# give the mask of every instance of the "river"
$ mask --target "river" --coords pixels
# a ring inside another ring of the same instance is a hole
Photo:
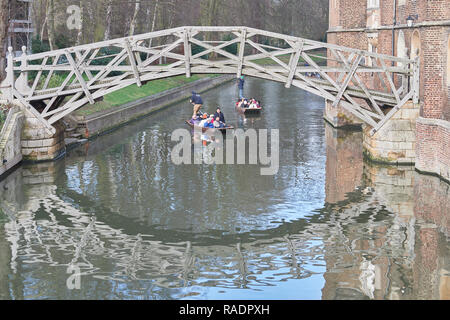
[[[229,123],[243,129],[280,129],[280,161],[278,174],[271,176],[260,175],[260,165],[174,165],[171,160],[171,134],[175,129],[186,128],[184,121],[191,115],[192,107],[184,101],[69,151],[66,157],[56,162],[22,165],[0,183],[0,299],[450,299],[450,186],[436,177],[421,175],[411,167],[395,167],[375,165],[364,161],[362,155],[362,132],[335,130],[323,121],[324,100],[298,89],[285,89],[282,84],[248,78],[245,92],[260,99],[265,107],[260,117],[244,119],[237,114],[233,105],[237,92],[235,83],[228,83],[203,94],[204,110],[210,112],[220,105]]]

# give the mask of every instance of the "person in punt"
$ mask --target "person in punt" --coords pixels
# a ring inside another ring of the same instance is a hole
[[[225,120],[224,114],[221,111],[220,107],[217,107],[216,113],[214,114],[214,118],[215,118],[219,117],[221,122],[223,123],[227,122]]]
[[[221,121],[219,117],[216,117],[215,121],[214,122],[214,127],[217,128],[224,128],[226,127],[225,123]]]
[[[203,127],[205,127],[205,125],[208,121],[209,120],[207,114],[205,114],[207,113],[203,114],[202,119],[199,123],[198,126]]]

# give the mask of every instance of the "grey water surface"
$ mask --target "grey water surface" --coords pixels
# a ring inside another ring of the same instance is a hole
[[[261,176],[259,165],[174,165],[171,160],[171,134],[175,129],[188,128],[183,122],[191,116],[192,107],[185,101],[130,124],[70,151],[65,158],[56,162],[21,166],[0,183],[0,299],[450,299],[450,186],[437,178],[419,174],[411,167],[378,166],[364,161],[362,155],[362,133],[336,130],[323,121],[324,100],[298,89],[286,89],[282,84],[248,78],[245,95],[261,99],[264,108],[260,117],[248,118],[240,117],[234,108],[237,91],[236,84],[231,82],[203,94],[204,111],[212,112],[220,104],[229,123],[238,128],[280,129],[280,169],[275,176]],[[79,267],[80,289],[70,289],[74,279],[70,265]]]

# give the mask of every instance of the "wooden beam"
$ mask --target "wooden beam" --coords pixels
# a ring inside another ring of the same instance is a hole
[[[214,47],[203,42],[194,38],[191,35],[190,39],[190,43],[191,42],[207,49],[211,49],[210,50],[222,55],[236,62],[237,63],[239,63],[239,58],[236,56],[223,50],[218,48],[219,47]],[[235,39],[231,41],[235,41],[237,39]]]
[[[73,71],[78,79],[78,80],[82,87],[84,92],[90,103],[90,104],[94,104],[95,102],[91,95],[91,94],[87,86],[85,81],[82,76],[82,75],[79,70],[78,67],[71,54],[68,50],[66,53],[66,56],[73,69]]]
[[[25,108],[33,114],[44,126],[48,133],[52,135],[56,133],[56,129],[49,124],[34,107],[25,100],[21,93],[20,93],[16,90],[13,88],[12,90],[15,97],[22,103]]]
[[[291,85],[297,69],[298,68],[298,64],[303,48],[304,42],[299,42],[301,43],[296,45],[296,53],[292,55],[291,56],[291,60],[289,64],[289,68],[290,70],[287,81],[285,87],[289,89]]]
[[[136,80],[137,86],[140,87],[142,86],[139,73],[136,62],[134,54],[127,39],[124,40],[125,47],[127,51],[129,61],[133,71],[134,76]]]
[[[373,126],[373,128],[371,131],[371,135],[374,135],[387,121],[391,119],[396,112],[409,100],[413,97],[414,93],[415,92],[411,91],[391,110],[390,110],[388,114],[375,126]]]
[[[394,83],[393,82],[392,78],[392,74],[388,71],[385,63],[383,59],[379,59],[382,67],[385,71],[386,77],[388,80],[389,85],[392,93],[394,94],[396,99],[398,103],[400,102],[400,98],[397,92],[397,90]]]
[[[333,102],[332,106],[335,107],[337,106],[343,95],[354,75],[357,69],[362,58],[362,57],[360,54],[355,60],[352,67],[342,85],[334,101]]]
[[[93,79],[92,79],[88,82],[88,86],[90,86],[98,80],[101,80],[109,74],[109,73],[114,66],[120,64],[126,57],[126,53],[127,53],[126,49],[124,49],[119,53],[117,54],[115,58],[108,63],[104,68],[95,75]]]
[[[43,71],[41,69],[36,76],[36,77],[34,81],[31,89],[28,95],[28,97],[32,97],[36,89],[42,75]],[[44,59],[42,65],[44,65],[45,66],[48,60],[48,57],[47,57],[45,58]]]
[[[162,57],[168,52],[169,52],[177,47],[180,43],[184,42],[183,39],[178,39],[178,40],[164,49],[160,51],[159,52],[159,53],[154,55],[142,63],[142,67],[145,67],[149,65],[160,58],[161,57]]]
[[[240,36],[239,55],[238,69],[237,72],[237,78],[240,78],[242,74],[243,65],[244,61],[245,49],[247,33],[247,29],[243,29]]]
[[[189,78],[191,77],[190,63],[191,55],[192,49],[191,51],[191,46],[189,42],[189,30],[187,29],[185,29],[183,40],[184,40],[184,47],[185,63],[186,73],[186,77]]]

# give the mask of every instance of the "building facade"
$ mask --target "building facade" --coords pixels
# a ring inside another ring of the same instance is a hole
[[[328,33],[328,42],[369,51],[402,57],[419,57],[421,82],[420,93],[420,115],[416,123],[416,168],[421,171],[437,174],[450,181],[450,0],[330,0],[330,25]]]

